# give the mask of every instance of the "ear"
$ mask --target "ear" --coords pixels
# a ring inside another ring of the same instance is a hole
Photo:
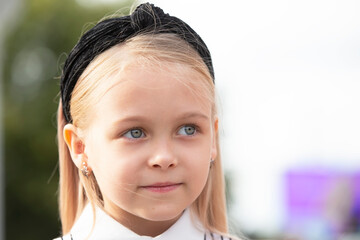
[[[211,151],[211,159],[215,160],[215,157],[216,159],[218,153],[217,152],[217,143],[218,127],[218,118],[216,117],[213,124],[214,124],[213,127],[213,135]]]
[[[72,159],[75,165],[80,169],[81,169],[83,161],[87,162],[87,157],[84,151],[85,149],[85,145],[83,139],[81,138],[79,129],[72,124],[66,124],[63,130],[63,133],[64,139],[67,145]]]

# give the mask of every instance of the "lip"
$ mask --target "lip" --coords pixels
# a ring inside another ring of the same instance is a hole
[[[149,191],[157,193],[165,193],[170,192],[178,188],[182,183],[163,182],[158,182],[160,183],[155,183],[150,185],[142,186],[140,187],[142,188]]]

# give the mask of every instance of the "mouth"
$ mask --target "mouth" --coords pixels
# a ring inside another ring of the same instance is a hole
[[[143,186],[140,187],[142,188],[149,191],[157,193],[165,193],[170,192],[176,189],[183,184],[181,183],[175,183],[167,182],[163,182],[161,183],[157,183],[149,185]]]

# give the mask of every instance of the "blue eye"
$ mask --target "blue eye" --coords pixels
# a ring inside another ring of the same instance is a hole
[[[145,136],[144,132],[140,129],[136,128],[137,129],[132,129],[125,133],[123,136],[127,138],[135,138],[133,139],[141,138]]]
[[[181,127],[178,132],[178,134],[183,135],[185,135],[190,136],[195,134],[196,132],[196,128],[194,126],[188,125],[184,125],[186,126]]]

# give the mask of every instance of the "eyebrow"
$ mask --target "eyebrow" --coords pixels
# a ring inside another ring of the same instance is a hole
[[[130,117],[121,118],[116,120],[111,123],[111,126],[116,126],[120,124],[120,123],[133,122],[138,122],[147,121],[148,119],[144,117],[138,116],[128,116]]]
[[[202,118],[206,120],[210,118],[209,117],[201,113],[197,112],[189,112],[191,113],[186,113],[182,115],[179,116],[179,119],[194,118]]]
[[[149,119],[145,117],[141,116],[131,116],[123,118],[122,118],[115,121],[110,125],[115,126],[119,124],[120,123],[130,122],[134,122],[149,121]],[[207,120],[210,118],[206,115],[198,112],[190,112],[178,116],[175,118],[179,119],[198,118],[205,119],[203,120]]]

